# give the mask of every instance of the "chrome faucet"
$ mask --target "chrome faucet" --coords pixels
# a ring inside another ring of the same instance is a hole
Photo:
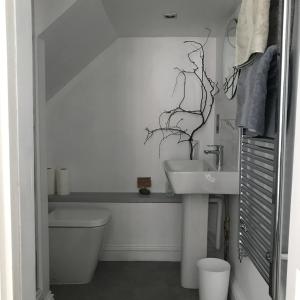
[[[210,147],[215,149],[208,150],[204,150],[204,153],[207,154],[212,154],[216,155],[216,163],[217,171],[222,171],[223,165],[223,152],[224,146],[222,145],[207,145],[207,147]]]

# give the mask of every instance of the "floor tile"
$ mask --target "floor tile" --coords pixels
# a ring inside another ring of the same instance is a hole
[[[198,290],[183,289],[180,285],[180,263],[174,262],[101,262],[98,266],[92,281],[88,284],[84,285],[52,285],[51,289],[55,296],[55,300],[145,300],[194,300],[198,299]]]

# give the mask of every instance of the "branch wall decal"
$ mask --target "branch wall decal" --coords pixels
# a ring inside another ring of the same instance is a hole
[[[191,70],[187,70],[177,67],[174,69],[178,71],[174,88],[173,95],[178,85],[180,77],[182,79],[183,87],[182,97],[176,107],[172,109],[163,111],[159,116],[159,123],[158,127],[153,129],[147,128],[145,129],[147,134],[145,140],[145,145],[156,133],[160,133],[162,136],[159,146],[159,156],[160,154],[162,145],[169,137],[173,136],[178,137],[177,144],[185,143],[189,143],[189,158],[193,160],[193,152],[195,144],[195,136],[198,132],[207,122],[211,114],[216,94],[219,92],[218,83],[211,79],[206,70],[205,52],[204,48],[207,43],[210,36],[210,30],[208,30],[208,36],[203,44],[196,41],[186,41],[183,43],[193,46],[194,50],[188,52],[187,57],[191,65]],[[200,94],[197,100],[197,107],[190,109],[186,108],[187,97],[187,85],[188,81],[193,79],[195,79],[200,88]],[[187,128],[183,128],[183,122],[185,118],[189,118],[192,117],[197,119],[197,124],[195,127]]]
[[[237,67],[232,67],[232,73],[229,77],[225,77],[224,80],[223,88],[224,92],[228,98],[230,100],[231,100],[235,97],[237,89],[237,82],[239,77],[240,71]]]

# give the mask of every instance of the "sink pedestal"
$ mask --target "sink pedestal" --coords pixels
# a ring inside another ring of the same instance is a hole
[[[183,195],[183,231],[182,254],[181,285],[186,288],[198,288],[198,272],[196,264],[199,259],[207,257],[207,241],[208,219],[208,212],[209,194],[239,194],[239,173],[232,171],[215,171],[206,160],[170,160],[164,162],[164,168],[169,181],[175,194]]]
[[[198,289],[198,269],[196,264],[199,259],[207,257],[207,241],[208,219],[209,194],[188,194],[183,196],[183,231],[182,250],[181,273],[181,285],[185,288]]]

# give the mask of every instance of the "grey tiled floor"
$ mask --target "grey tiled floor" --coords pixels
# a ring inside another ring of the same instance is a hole
[[[180,285],[180,263],[174,262],[101,262],[98,266],[93,279],[88,285],[55,285],[51,287],[52,291],[55,296],[55,300],[194,300],[198,299],[196,290],[183,289]]]

